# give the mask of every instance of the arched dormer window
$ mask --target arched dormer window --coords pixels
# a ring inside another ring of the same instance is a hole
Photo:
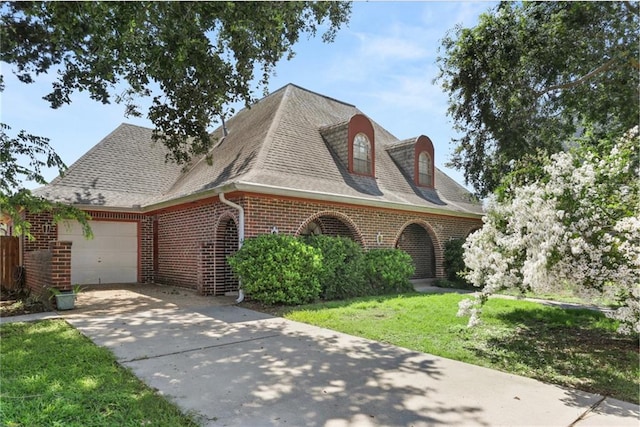
[[[350,173],[372,177],[375,176],[375,138],[373,125],[367,117],[361,114],[356,114],[349,119],[348,130],[348,168]]]
[[[428,188],[435,188],[435,180],[434,153],[433,142],[427,137],[421,134],[416,141],[414,151],[414,181],[417,186]]]
[[[363,133],[358,133],[353,140],[353,168],[354,172],[365,175],[372,175],[372,160],[371,153],[372,155],[371,144],[367,136]]]
[[[422,186],[431,187],[433,186],[433,175],[431,157],[426,151],[422,151],[419,155],[418,164],[418,185]]]

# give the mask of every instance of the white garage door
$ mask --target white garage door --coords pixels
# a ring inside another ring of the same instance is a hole
[[[88,240],[82,235],[82,227],[74,221],[58,224],[58,239],[62,241],[72,241],[71,284],[77,284],[133,283],[137,282],[138,262],[138,252],[137,223],[109,221],[91,221],[90,224],[95,238]]]

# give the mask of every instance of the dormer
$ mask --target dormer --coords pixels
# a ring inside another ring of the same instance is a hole
[[[411,177],[415,185],[422,188],[435,188],[434,148],[432,141],[427,137],[423,135],[419,137],[401,141],[386,149],[390,155],[407,176]]]
[[[356,114],[347,121],[334,125],[321,128],[320,133],[333,151],[350,173],[357,175],[375,177],[375,137],[373,125],[367,117],[361,114]]]

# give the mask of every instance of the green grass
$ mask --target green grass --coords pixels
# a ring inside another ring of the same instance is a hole
[[[97,346],[61,319],[34,323],[13,323],[0,325],[0,425],[9,427],[20,426],[196,426],[194,420],[182,414],[178,408],[146,386],[129,371],[119,366],[111,352]]]
[[[617,323],[598,312],[587,310],[567,310],[525,301],[492,299],[485,305],[482,318],[484,324],[475,328],[466,328],[467,319],[456,317],[457,303],[466,297],[458,294],[412,295],[392,297],[378,297],[298,307],[279,313],[287,318],[415,350],[533,378],[548,382],[608,396],[639,404],[640,374],[637,339],[616,335]]]

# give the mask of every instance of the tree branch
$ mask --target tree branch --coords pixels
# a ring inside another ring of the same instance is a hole
[[[606,62],[583,76],[573,81],[557,85],[553,85],[535,93],[537,98],[549,92],[557,90],[569,89],[573,87],[578,86],[582,84],[587,80],[599,74],[604,72],[610,68],[616,62],[616,58],[612,58]]]

